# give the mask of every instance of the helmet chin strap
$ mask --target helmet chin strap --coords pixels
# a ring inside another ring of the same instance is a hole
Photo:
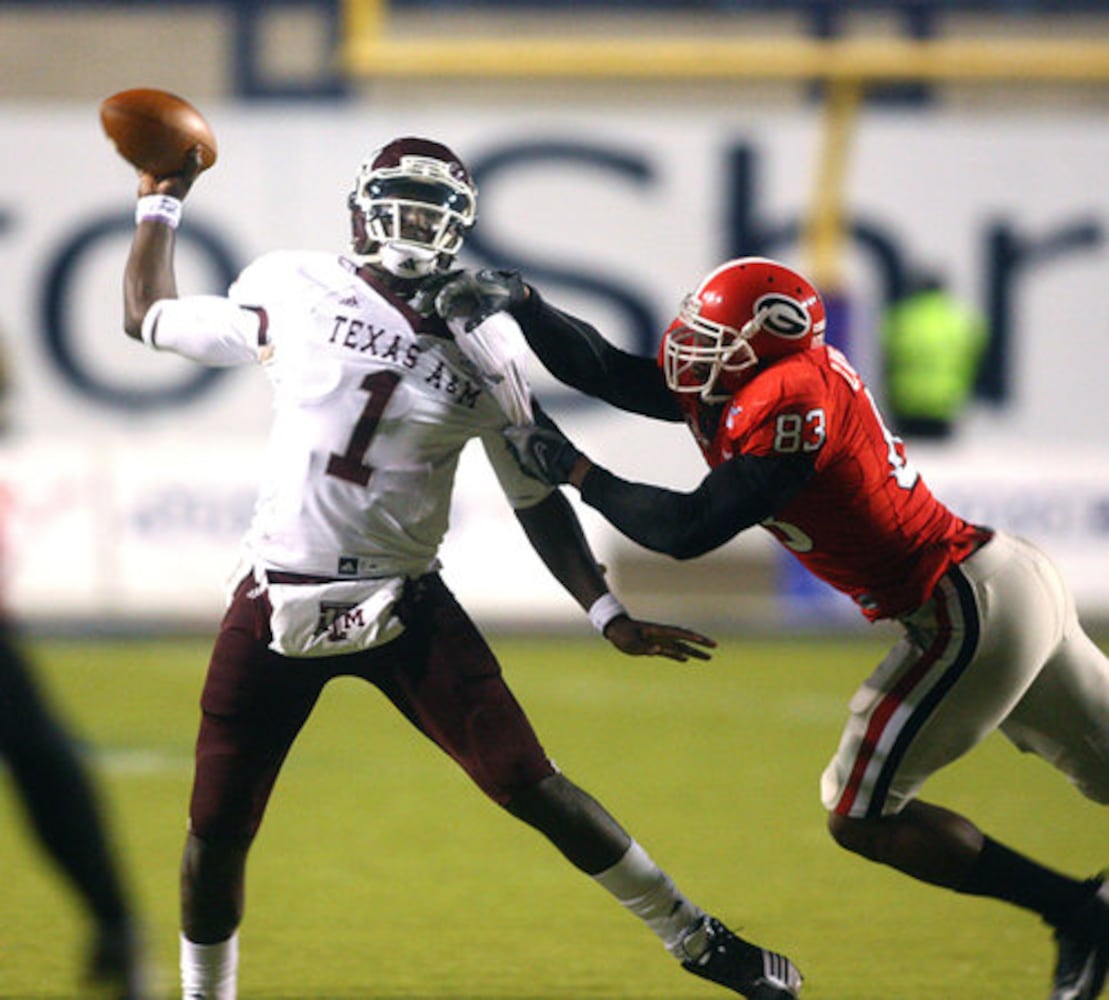
[[[397,277],[406,278],[421,278],[433,273],[439,269],[440,252],[430,247],[421,247],[401,241],[390,241],[383,244],[378,252],[376,264]]]

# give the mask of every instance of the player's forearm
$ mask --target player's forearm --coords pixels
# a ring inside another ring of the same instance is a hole
[[[565,384],[619,408],[668,421],[680,421],[682,417],[654,360],[620,350],[610,343],[590,324],[545,302],[534,288],[529,286],[529,294],[524,301],[512,307],[511,312],[518,321],[531,348],[551,374]]]
[[[124,328],[129,337],[140,339],[143,320],[148,310],[157,300],[178,297],[174,272],[174,257],[175,235],[173,229],[162,223],[154,221],[144,221],[137,224],[124,274]]]
[[[570,482],[579,486],[582,498],[626,536],[649,549],[680,559],[694,558],[719,547],[745,529],[758,523],[782,507],[811,475],[812,464],[808,457],[738,456],[713,470],[692,493],[683,493],[656,486],[626,481],[587,460],[575,463]]]
[[[693,558],[711,550],[742,529],[729,527],[724,537],[717,537],[719,532],[709,533],[703,524],[696,496],[651,485],[627,481],[596,465],[590,465],[580,478],[582,499],[590,506],[595,508],[622,534],[646,548],[679,559]]]
[[[608,590],[601,568],[594,557],[577,517],[565,496],[557,491],[533,507],[515,511],[516,515],[536,552],[552,574],[582,608],[588,610],[596,599]]]

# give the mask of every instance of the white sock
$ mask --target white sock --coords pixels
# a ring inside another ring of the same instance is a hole
[[[626,853],[614,866],[592,877],[627,909],[645,922],[671,953],[680,958],[685,958],[680,946],[683,937],[704,915],[703,911],[684,896],[669,877],[634,840]]]
[[[194,943],[182,934],[180,940],[180,966],[183,1000],[235,1000],[236,996],[238,957],[238,931],[223,942],[206,945]]]

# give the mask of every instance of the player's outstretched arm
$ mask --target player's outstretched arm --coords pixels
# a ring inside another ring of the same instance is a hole
[[[605,339],[593,325],[546,302],[533,286],[526,286],[529,294],[513,301],[510,310],[519,323],[529,345],[548,371],[563,383],[623,410],[670,422],[681,422],[684,418],[681,410],[666,384],[665,377],[653,358],[637,355],[621,350]]]
[[[520,325],[528,344],[551,374],[568,386],[622,409],[675,423],[684,419],[654,359],[624,352],[606,340],[590,323],[548,304],[534,287],[526,283],[516,271],[485,269],[475,273],[461,272],[444,285],[435,297],[435,308],[444,320],[462,322],[469,331],[497,312],[508,311]]]
[[[680,559],[691,559],[718,548],[744,530],[773,515],[789,502],[813,473],[812,455],[737,455],[712,470],[694,491],[686,493],[651,484],[630,482],[611,473],[580,452],[549,418],[537,407],[535,424],[510,428],[504,433],[523,471],[548,485],[570,484],[579,490],[583,501],[600,512],[622,534],[646,548]]]
[[[137,222],[124,274],[124,331],[132,338],[140,340],[143,320],[151,305],[159,300],[177,297],[174,263],[175,230],[180,217],[180,205],[190,189],[202,166],[201,151],[199,145],[191,152],[183,171],[160,178],[144,171],[139,174]]]

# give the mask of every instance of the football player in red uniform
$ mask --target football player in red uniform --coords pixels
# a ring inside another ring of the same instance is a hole
[[[549,305],[516,275],[487,271],[442,290],[438,305],[446,315],[506,308],[518,319],[533,350],[558,379],[627,410],[689,425],[712,471],[689,494],[623,480],[581,454],[549,420],[509,432],[524,467],[548,483],[570,483],[623,534],[650,549],[686,560],[716,548],[747,528],[760,524],[817,576],[852,598],[869,620],[896,619],[904,635],[854,696],[839,748],[822,776],[822,794],[833,839],[852,852],[950,890],[1002,899],[1037,913],[1053,928],[1059,946],[1051,1000],[1090,1000],[1101,992],[1109,956],[1109,886],[1103,878],[1075,879],[1048,869],[989,838],[968,819],[916,797],[927,778],[999,728],[1019,749],[1034,752],[1063,772],[1089,799],[1109,803],[1109,664],[1080,626],[1070,592],[1048,557],[1024,540],[965,521],[936,498],[886,426],[865,384],[841,352],[825,343],[826,314],[820,294],[805,277],[775,261],[753,257],[729,261],[711,272],[685,301],[662,341],[658,362],[617,350],[587,324]]]

